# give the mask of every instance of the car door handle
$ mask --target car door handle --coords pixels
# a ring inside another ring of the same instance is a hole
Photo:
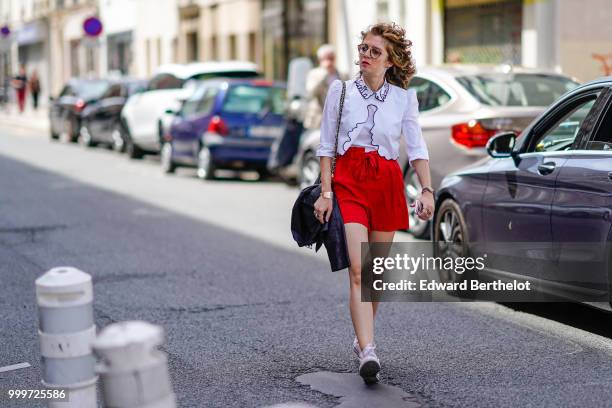
[[[612,181],[612,172],[609,172],[608,175],[608,179]]]
[[[539,165],[538,166],[538,172],[543,175],[551,174],[554,170],[556,165],[554,162],[549,162],[547,163],[543,163]]]

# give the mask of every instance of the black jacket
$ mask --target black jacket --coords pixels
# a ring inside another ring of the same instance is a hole
[[[302,190],[292,209],[291,229],[293,237],[300,247],[306,246],[310,247],[316,243],[315,251],[318,251],[321,245],[325,245],[330,263],[331,271],[336,271],[350,267],[344,225],[336,199],[333,199],[333,210],[329,221],[322,224],[314,217],[314,204],[319,197],[321,192],[321,184],[315,184]]]

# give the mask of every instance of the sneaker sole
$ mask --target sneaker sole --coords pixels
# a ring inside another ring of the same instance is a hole
[[[362,378],[366,384],[373,384],[378,382],[378,378],[377,374],[379,373],[380,369],[380,365],[375,361],[369,361],[364,363],[362,367],[360,368],[359,373]]]

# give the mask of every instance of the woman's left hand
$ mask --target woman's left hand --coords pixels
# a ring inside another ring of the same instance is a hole
[[[434,203],[433,194],[429,192],[425,192],[425,193],[421,195],[420,200],[423,205],[423,210],[418,214],[417,214],[420,219],[425,221],[429,220],[433,217],[434,211]]]

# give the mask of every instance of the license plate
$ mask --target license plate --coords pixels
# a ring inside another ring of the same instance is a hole
[[[282,127],[274,126],[252,126],[249,130],[249,135],[252,137],[258,137],[279,138],[282,136],[282,131],[283,131]]]

